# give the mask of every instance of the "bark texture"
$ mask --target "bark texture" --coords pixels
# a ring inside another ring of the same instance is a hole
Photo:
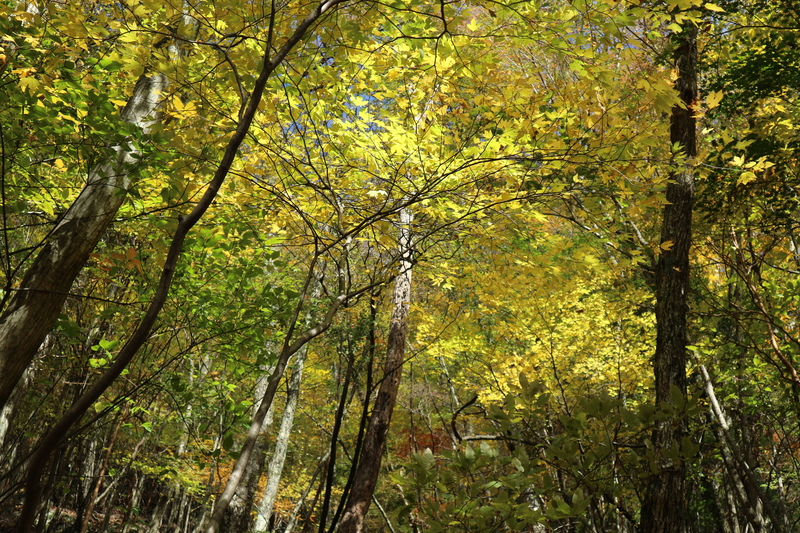
[[[319,324],[305,331],[289,345],[292,331],[287,336],[287,341],[279,356],[274,369],[269,378],[267,388],[257,411],[253,417],[250,427],[236,462],[223,491],[217,499],[207,524],[204,529],[206,533],[215,533],[219,530],[225,511],[232,500],[236,490],[243,478],[253,455],[257,440],[265,419],[274,399],[279,384],[284,373],[290,357],[301,349],[314,338],[323,333],[329,328],[337,311],[347,299],[346,288],[347,277],[343,258],[343,264],[339,265],[339,294],[331,303],[325,316]]]
[[[395,281],[392,315],[387,343],[387,353],[384,370],[384,377],[378,392],[365,436],[361,454],[353,479],[352,488],[339,527],[339,533],[360,533],[364,531],[364,523],[375,489],[400,382],[404,357],[407,332],[407,318],[410,300],[412,265],[412,245],[410,231],[412,217],[410,211],[404,209],[401,213],[401,227],[400,250],[402,255],[400,272]]]
[[[677,149],[673,162],[676,166],[666,191],[667,204],[664,209],[661,236],[661,252],[656,267],[656,309],[657,333],[654,369],[657,406],[673,404],[673,390],[685,397],[687,392],[686,359],[688,340],[688,300],[692,213],[695,187],[692,160],[696,155],[696,123],[693,107],[697,99],[697,29],[692,22],[684,22],[681,33],[675,35],[675,65],[679,75],[675,86],[683,105],[673,107],[670,128],[671,145]],[[685,462],[679,458],[669,458],[666,453],[687,435],[686,424],[680,413],[656,424],[652,439],[659,471],[649,478],[643,504],[639,531],[649,533],[684,533],[686,527]]]
[[[245,531],[251,531],[253,522],[252,513],[255,497],[258,490],[258,483],[265,463],[265,444],[261,441],[257,441],[253,451],[253,458],[248,464],[241,482],[235,492],[231,503],[225,513],[220,528],[220,533],[237,533]],[[254,398],[253,415],[258,412],[261,400],[264,396],[268,385],[267,375],[271,374],[272,368],[265,365],[263,369],[266,374],[257,380],[254,392]],[[263,429],[270,427],[272,409],[267,413]]]
[[[703,379],[710,410],[717,422],[714,428],[721,446],[723,464],[728,472],[729,488],[727,492],[735,496],[744,513],[737,513],[741,518],[746,519],[752,531],[759,533],[765,531],[780,533],[784,532],[783,521],[779,520],[771,501],[767,498],[762,489],[759,480],[746,455],[733,437],[727,416],[724,409],[717,399],[711,377],[703,364],[697,365]]]
[[[42,493],[41,477],[46,460],[66,437],[69,430],[83,415],[86,411],[119,376],[147,340],[169,293],[176,266],[187,234],[208,210],[225,180],[256,114],[269,78],[290,52],[306,35],[310,27],[342,0],[326,0],[315,8],[293,31],[276,53],[272,54],[272,33],[265,49],[263,65],[236,128],[228,142],[221,160],[203,195],[189,214],[180,218],[167,254],[157,289],[139,325],[120,351],[114,361],[98,379],[64,414],[47,432],[32,455],[26,481],[25,498],[17,523],[17,533],[30,533]],[[258,430],[263,422],[263,416],[257,424],[256,434],[247,440],[241,456],[225,490],[215,506],[211,521],[213,525],[210,532],[216,531],[221,521],[224,512],[243,473],[244,465],[249,460]],[[326,329],[345,297],[341,295],[335,302],[323,324],[306,332],[293,344],[284,348],[281,374],[288,358],[307,342]],[[267,393],[273,395],[280,377],[273,374]]]
[[[289,389],[287,400],[272,456],[269,463],[267,471],[268,478],[261,502],[258,508],[255,524],[253,530],[258,532],[268,530],[278,492],[279,484],[288,450],[288,446],[299,397],[301,382],[307,347],[304,347],[296,356],[293,372],[288,385]]]
[[[133,142],[111,147],[108,160],[96,166],[89,174],[86,185],[51,233],[28,270],[0,319],[0,409],[5,405],[24,372],[31,363],[39,347],[52,328],[75,281],[96,245],[111,223],[125,199],[125,194],[131,184],[130,173],[137,163],[139,151]],[[141,76],[122,116],[122,120],[139,126],[147,134],[157,118],[161,94],[167,89],[168,78],[160,73]]]

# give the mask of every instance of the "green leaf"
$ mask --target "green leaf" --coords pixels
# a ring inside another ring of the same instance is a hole
[[[225,435],[222,442],[222,448],[226,451],[230,451],[233,446],[234,442],[234,438],[232,433],[228,431]]]
[[[99,341],[99,345],[101,349],[107,350],[111,350],[118,346],[120,342],[119,340],[110,341],[103,339]]]

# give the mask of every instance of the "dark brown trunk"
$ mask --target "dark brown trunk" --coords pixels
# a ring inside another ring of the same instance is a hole
[[[656,307],[657,335],[654,365],[656,405],[673,404],[674,393],[678,393],[685,398],[687,390],[686,367],[686,347],[688,343],[688,324],[689,259],[694,189],[694,173],[691,160],[696,156],[696,121],[693,108],[697,99],[696,63],[697,59],[697,30],[692,22],[684,22],[681,32],[673,37],[676,43],[675,64],[678,74],[676,87],[683,105],[674,107],[671,116],[670,141],[676,152],[673,158],[674,170],[667,188],[661,235],[661,251],[656,267]],[[686,470],[683,458],[667,456],[669,451],[680,444],[687,433],[686,422],[679,411],[668,418],[657,423],[652,438],[658,471],[649,478],[643,503],[639,530],[643,533],[684,533],[686,525],[685,474]]]
[[[364,521],[374,493],[399,387],[405,350],[407,327],[407,320],[410,298],[412,261],[411,262],[412,247],[410,235],[411,213],[404,209],[401,213],[401,228],[400,251],[402,255],[400,271],[395,283],[392,314],[387,344],[387,353],[383,377],[374,405],[365,437],[359,462],[353,478],[352,488],[339,527],[339,533],[361,533],[364,529]]]

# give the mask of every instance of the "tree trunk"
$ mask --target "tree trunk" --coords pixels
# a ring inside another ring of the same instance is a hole
[[[134,509],[139,509],[144,482],[144,475],[138,472],[134,473],[135,480],[124,516],[123,523],[122,533],[129,533],[132,528],[138,530],[141,528],[135,527],[132,523],[135,519],[138,523],[138,514],[135,518],[133,515]]]
[[[0,409],[5,405],[24,372],[30,365],[39,347],[52,329],[73,284],[96,245],[111,223],[125,199],[125,193],[131,186],[131,172],[139,163],[140,150],[132,140],[110,148],[108,159],[95,167],[89,174],[86,185],[50,234],[0,318]],[[169,81],[166,75],[159,73],[141,75],[121,117],[124,121],[139,126],[144,134],[148,134],[158,118],[162,95],[166,93]],[[173,58],[178,59],[182,52],[176,41],[170,47]],[[192,22],[185,27],[195,27]]]
[[[21,395],[21,391],[17,388],[0,410],[0,450],[9,450],[4,445],[9,428],[10,428],[16,404]],[[33,367],[27,367],[19,381],[23,386],[19,388],[24,390],[28,383],[30,383],[33,373]],[[14,461],[11,458],[7,458],[6,463],[11,465]]]
[[[217,499],[205,529],[205,533],[217,533],[226,509],[232,500],[236,490],[243,478],[253,455],[257,440],[268,412],[271,407],[276,392],[290,358],[314,338],[323,333],[330,327],[334,317],[343,303],[347,300],[347,286],[348,282],[346,269],[344,265],[346,261],[346,255],[337,267],[338,287],[338,294],[330,304],[325,316],[317,325],[306,330],[292,342],[292,338],[294,326],[291,327],[272,373],[269,378],[267,388],[256,413],[253,418],[238,458],[229,476],[225,487]],[[306,287],[301,300],[305,298],[313,272],[313,264]]]
[[[711,379],[704,365],[699,363],[698,367],[705,383],[706,394],[709,401],[711,411],[717,422],[715,429],[720,442],[724,465],[728,472],[732,492],[738,496],[739,502],[745,511],[744,515],[755,533],[769,530],[778,533],[783,532],[783,523],[779,519],[770,501],[763,492],[757,477],[744,453],[737,444],[731,434],[728,420],[724,410],[717,400]],[[772,525],[768,526],[765,519],[765,512]]]
[[[243,477],[243,482],[237,487],[230,505],[224,514],[220,529],[220,533],[236,533],[252,530],[252,521],[251,514],[260,476],[264,466],[264,457],[263,442],[259,440],[256,444],[253,453],[253,459],[248,464]],[[260,401],[264,396],[268,383],[267,376],[272,372],[272,368],[262,367],[266,375],[260,377],[256,383],[254,394],[255,400],[253,414],[257,412],[260,405]],[[264,425],[266,429],[270,424],[269,413]]]
[[[339,533],[361,533],[364,529],[364,521],[375,489],[399,386],[405,350],[407,327],[407,317],[409,309],[412,267],[412,246],[410,230],[413,215],[405,208],[401,213],[400,251],[401,255],[400,272],[395,281],[392,316],[387,344],[387,353],[384,371],[384,377],[377,395],[365,437],[361,456],[353,480],[352,488],[339,527]]]
[[[110,459],[123,421],[123,414],[121,411],[109,442],[102,464],[97,474],[91,494],[89,494],[82,522],[80,524],[80,533],[86,533],[89,527],[93,511],[98,498],[104,477],[110,463]]]
[[[277,495],[279,483],[288,449],[288,445],[299,396],[304,364],[307,348],[303,348],[297,355],[294,365],[294,370],[288,384],[289,389],[287,400],[272,456],[267,471],[268,479],[262,499],[258,509],[254,530],[258,532],[268,530],[269,525]]]
[[[17,524],[17,533],[30,533],[41,494],[41,479],[43,462],[61,443],[69,430],[83,415],[86,411],[116,380],[146,341],[167,298],[184,241],[189,232],[208,210],[225,180],[255,117],[268,80],[289,53],[306,35],[309,29],[325,14],[343,0],[326,0],[314,8],[304,20],[300,21],[278,51],[273,53],[272,42],[266,44],[261,68],[241,117],[227,144],[213,177],[207,185],[205,191],[190,213],[180,218],[173,235],[158,285],[145,313],[136,329],[122,348],[114,361],[88,390],[73,404],[40,441],[37,450],[32,456],[26,482],[25,497]],[[244,470],[262,422],[263,416],[251,429],[241,455],[225,489],[212,512],[210,533],[215,532]],[[346,294],[340,293],[332,304],[322,324],[305,332],[291,346],[287,345],[276,369],[277,379],[271,379],[267,394],[273,393],[288,358],[307,342],[328,328],[336,312],[346,298]]]
[[[335,471],[337,459],[337,451],[339,436],[344,419],[348,400],[348,394],[353,373],[353,368],[355,361],[355,356],[351,350],[347,350],[347,365],[332,429],[330,438],[329,457],[324,485],[324,492],[322,504],[319,513],[319,533],[324,533],[326,528],[333,486],[335,482]],[[345,500],[349,492],[352,481],[352,475],[358,459],[357,453],[352,459],[350,474],[340,497],[340,503],[332,519],[334,523],[338,520]],[[356,444],[356,450],[360,449],[360,445],[366,424],[367,416],[362,416]],[[371,318],[374,318],[375,307],[371,304]],[[365,401],[363,407],[367,407],[369,402]],[[374,321],[369,324],[373,325]]]
[[[160,530],[163,523],[171,502],[175,493],[175,487],[171,485],[165,494],[162,494],[151,517],[150,524],[147,530],[147,533],[159,533]]]
[[[696,155],[696,121],[692,107],[697,102],[697,29],[693,22],[683,22],[681,33],[672,36],[676,41],[675,64],[678,74],[675,86],[683,105],[672,107],[670,138],[672,146],[679,151],[673,155],[674,170],[667,188],[661,235],[661,251],[656,267],[656,307],[657,335],[654,362],[656,405],[673,404],[674,393],[679,393],[685,399],[687,390],[686,367],[686,347],[688,343],[688,329],[687,325],[689,278],[689,258],[694,190],[694,172],[691,161]],[[686,521],[686,505],[684,494],[686,465],[681,458],[671,458],[666,455],[687,435],[686,422],[679,412],[667,419],[656,423],[652,440],[659,471],[649,477],[642,507],[640,531],[644,533],[684,533]]]

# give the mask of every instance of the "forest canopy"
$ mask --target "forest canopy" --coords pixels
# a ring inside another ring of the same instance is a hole
[[[800,522],[800,398],[798,133],[800,114],[800,9],[788,0],[526,0],[516,1],[228,0],[0,1],[0,531],[232,533],[259,532],[672,532],[796,531]]]

